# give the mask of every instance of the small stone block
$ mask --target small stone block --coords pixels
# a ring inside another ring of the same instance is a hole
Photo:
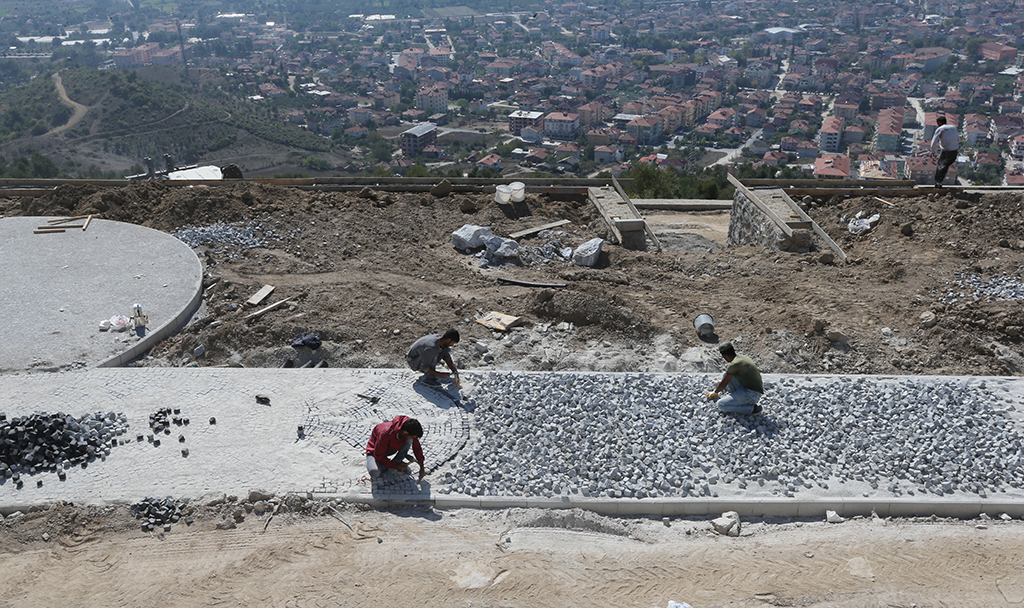
[[[215,417],[211,417],[209,420],[209,424],[211,425],[215,425],[216,423],[216,419]]]
[[[153,442],[154,447],[158,447],[160,444],[161,443],[159,439],[155,439]]]
[[[181,443],[185,442],[185,438],[184,435],[179,435],[178,440]]]
[[[189,453],[189,449],[187,448],[185,448],[181,450],[181,452],[183,457],[188,457]]]
[[[257,394],[255,397],[257,403],[264,404],[270,404],[270,400],[269,396],[261,394]]]

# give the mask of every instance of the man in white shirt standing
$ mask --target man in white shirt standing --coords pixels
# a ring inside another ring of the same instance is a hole
[[[936,118],[937,129],[936,127],[931,143],[931,153],[934,158],[938,148],[942,150],[938,155],[938,162],[934,177],[934,183],[937,188],[942,188],[942,184],[950,167],[956,162],[959,146],[959,136],[955,126],[948,125],[944,115]]]

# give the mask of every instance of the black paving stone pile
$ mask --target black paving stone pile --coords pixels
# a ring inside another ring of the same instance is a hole
[[[9,478],[21,486],[21,474],[34,474],[46,471],[57,471],[63,480],[65,468],[88,461],[93,458],[106,456],[119,442],[118,438],[129,428],[125,414],[99,412],[78,417],[62,413],[37,413],[8,420],[5,414],[0,414],[0,479]]]
[[[131,513],[137,519],[142,521],[142,527],[144,531],[152,531],[157,527],[164,527],[165,531],[169,531],[170,525],[179,521],[181,514],[178,506],[172,497],[169,496],[163,499],[153,498],[147,498],[131,506]]]

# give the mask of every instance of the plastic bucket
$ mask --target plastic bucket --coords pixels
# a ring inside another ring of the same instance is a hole
[[[496,185],[495,201],[500,204],[507,204],[511,202],[512,191],[511,187],[506,185]]]
[[[511,190],[511,202],[522,202],[525,198],[525,184],[521,182],[512,182],[509,186]]]
[[[714,328],[713,319],[710,315],[701,313],[694,319],[693,324],[699,336],[714,334]]]

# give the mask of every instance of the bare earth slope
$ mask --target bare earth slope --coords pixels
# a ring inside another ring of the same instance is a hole
[[[240,183],[215,187],[175,188],[149,183],[109,189],[65,186],[39,199],[0,199],[0,214],[93,214],[173,232],[186,227],[235,222],[264,244],[251,250],[219,240],[199,248],[208,266],[206,306],[185,332],[156,348],[145,365],[190,364],[197,345],[206,349],[198,365],[223,365],[233,353],[244,366],[279,366],[296,353],[288,344],[302,333],[318,331],[325,343],[318,356],[340,366],[402,366],[405,349],[417,336],[455,326],[468,338],[455,351],[461,365],[468,368],[687,371],[716,369],[720,362],[696,336],[690,322],[700,312],[712,313],[720,338],[735,340],[767,372],[1019,375],[1024,369],[1021,330],[1024,318],[1019,300],[976,299],[955,281],[1000,279],[1019,286],[1024,258],[1024,194],[1009,193],[892,199],[890,206],[871,197],[826,200],[811,213],[850,256],[850,265],[822,263],[820,253],[786,254],[751,246],[705,253],[636,252],[609,245],[599,268],[581,268],[564,261],[479,269],[479,258],[455,251],[449,235],[464,224],[484,225],[500,235],[562,219],[572,222],[546,238],[520,239],[521,246],[573,247],[596,236],[608,236],[595,210],[585,201],[554,200],[531,194],[517,212],[503,212],[488,196],[317,192]],[[247,322],[244,302],[265,283],[277,288],[265,304],[291,297],[288,305]],[[473,321],[478,313],[492,310],[523,317],[527,324],[507,335],[495,334]],[[855,237],[845,227],[856,212],[882,215],[872,231]],[[565,284],[565,288],[541,289],[500,284],[496,277]],[[922,325],[922,313],[935,314],[934,327]]]

